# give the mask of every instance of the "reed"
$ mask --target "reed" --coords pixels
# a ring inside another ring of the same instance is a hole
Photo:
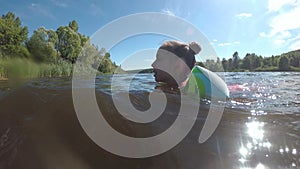
[[[22,58],[17,58],[3,59],[4,58],[0,59],[0,78],[1,80],[10,79],[26,79],[30,78],[51,77],[56,77],[71,76],[72,74],[73,69],[73,65],[70,63],[62,59],[57,59],[52,62],[48,63],[38,63],[30,59]]]

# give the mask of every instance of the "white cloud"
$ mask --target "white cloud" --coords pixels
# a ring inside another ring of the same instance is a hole
[[[300,22],[298,22],[300,14],[300,3],[299,5],[289,11],[278,15],[273,18],[270,23],[270,27],[272,28],[271,33],[271,35],[274,35],[278,33],[279,32],[296,29],[300,28]]]
[[[231,42],[219,43],[218,46],[222,47],[226,46],[237,45],[241,43],[238,41],[233,41],[235,42]]]
[[[300,1],[294,0],[269,0],[269,5],[268,7],[269,11],[273,12],[275,15],[270,21],[269,26],[272,28],[268,36],[266,33],[259,34],[263,37],[270,37],[274,36],[279,33],[284,33],[287,31],[296,29],[300,28],[300,22],[297,22],[300,15]],[[285,5],[285,9],[279,12],[280,9],[284,7]]]
[[[280,10],[282,8],[289,5],[293,5],[297,3],[297,0],[269,0],[268,3],[268,12],[276,12]]]
[[[264,38],[269,37],[271,37],[264,32],[262,32],[258,35],[262,37]]]
[[[262,32],[258,35],[264,38],[269,38],[273,41],[274,45],[281,46],[279,47],[284,47],[290,46],[289,49],[295,49],[300,44],[296,42],[293,42],[294,40],[299,38],[295,38],[295,34],[300,33],[300,22],[298,22],[300,14],[300,0],[269,0],[268,3],[268,11],[267,13],[272,17],[269,21],[269,25],[270,29],[268,33],[264,32]]]
[[[292,36],[290,32],[288,31],[281,31],[277,37],[281,39],[291,38],[290,37]]]
[[[166,14],[171,16],[175,16],[175,15],[171,10],[167,9],[163,9],[162,12]]]
[[[275,37],[274,34],[273,36],[271,32],[268,36],[266,33],[260,33],[260,36],[266,38],[273,38],[273,43],[276,45],[281,46],[288,43],[289,40],[290,42],[290,39],[288,38],[292,37],[292,34],[288,31],[280,31],[282,32],[278,32]]]
[[[300,34],[299,32],[298,36],[295,36],[289,39],[289,41],[293,41],[300,40]]]
[[[217,42],[219,41],[217,39],[213,39],[210,43],[211,45],[215,45],[216,41]]]
[[[293,50],[300,49],[300,34],[297,34],[299,35],[288,39],[287,42],[289,45],[289,47],[287,47],[291,50]]]
[[[240,13],[234,16],[240,19],[252,17],[254,15],[251,13]]]
[[[62,7],[68,7],[68,1],[62,0],[51,0],[51,1],[55,6]]]
[[[286,40],[282,39],[275,39],[274,42],[274,44],[280,46],[285,44],[286,42]]]
[[[297,40],[299,41],[296,41],[289,46],[289,50],[296,50],[300,49],[300,39]]]
[[[232,44],[228,42],[224,43],[221,43],[217,45],[222,47],[226,46],[230,46]]]

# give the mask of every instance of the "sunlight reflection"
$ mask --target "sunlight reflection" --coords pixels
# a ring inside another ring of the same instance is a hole
[[[259,163],[256,167],[255,169],[265,169],[265,166],[263,164]]]
[[[264,142],[263,145],[263,147],[270,149],[271,145],[271,143],[269,142]]]
[[[257,140],[262,140],[264,136],[264,130],[262,129],[264,125],[264,123],[263,122],[253,121],[252,122],[246,123],[246,125],[248,129],[248,134],[252,139]]]
[[[253,147],[252,143],[248,142],[246,146],[248,149],[252,149]]]
[[[279,151],[282,155],[284,152],[284,150],[282,148],[280,149],[279,150]]]
[[[245,123],[247,133],[250,138],[243,146],[243,143],[239,149],[240,158],[237,160],[239,161],[241,165],[241,169],[245,169],[253,156],[252,156],[257,150],[261,151],[265,151],[266,149],[266,153],[262,156],[264,156],[264,158],[269,158],[269,153],[268,153],[272,145],[271,144],[266,137],[265,139],[264,136],[265,132],[264,129],[265,123],[263,122],[257,121],[250,118],[249,117],[249,122]],[[256,167],[253,168],[257,169],[266,169],[265,165],[258,163]],[[288,149],[285,148],[281,150],[284,152]],[[293,150],[289,150],[287,151],[291,151]]]
[[[289,151],[289,148],[287,147],[286,146],[285,150],[288,154]]]
[[[243,158],[240,158],[239,160],[243,165],[247,160]]]
[[[299,168],[300,164],[299,155],[298,142],[294,143],[289,143],[284,140],[280,140],[276,136],[274,141],[272,136],[274,135],[270,129],[269,131],[270,123],[259,120],[258,115],[262,114],[264,113],[257,110],[251,110],[251,116],[247,116],[247,122],[244,123],[245,127],[244,129],[246,134],[241,137],[240,144],[237,148],[237,153],[238,155],[236,159],[239,169],[270,169],[269,162],[272,166],[273,161],[280,159],[285,159],[285,164],[282,165],[287,165],[291,168]]]
[[[257,111],[258,110],[251,110],[250,113],[251,111],[251,115],[256,116],[262,115],[266,115],[267,113],[265,111],[261,110]],[[263,106],[264,105],[260,106],[263,107]]]
[[[266,168],[263,164],[259,163],[254,169],[266,169]],[[244,167],[239,168],[242,169],[250,169],[252,168]]]
[[[242,156],[245,157],[246,157],[246,156],[248,153],[248,149],[244,147],[241,147],[239,151]]]

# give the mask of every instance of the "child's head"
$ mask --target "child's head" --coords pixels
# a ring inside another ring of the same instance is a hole
[[[152,66],[154,70],[154,74],[156,82],[162,82],[166,83],[171,86],[180,86],[181,83],[187,79],[191,71],[195,64],[195,55],[201,51],[201,47],[198,43],[194,42],[187,44],[175,41],[167,41],[161,45],[157,52],[156,56],[156,60],[153,62]]]

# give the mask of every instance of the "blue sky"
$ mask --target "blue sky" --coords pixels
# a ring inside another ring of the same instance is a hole
[[[30,34],[39,27],[43,27],[56,30],[60,25],[66,25],[72,20],[76,20],[79,24],[79,32],[86,35],[91,36],[99,29],[105,25],[116,19],[130,14],[146,12],[160,12],[179,17],[184,19],[191,23],[204,34],[213,47],[220,58],[224,57],[228,59],[237,50],[240,57],[244,57],[246,53],[255,53],[259,55],[266,56],[276,55],[300,48],[300,0],[213,0],[209,1],[199,0],[154,0],[150,1],[142,0],[113,0],[109,1],[91,0],[79,1],[65,0],[41,0],[39,1],[27,0],[18,1],[14,0],[0,0],[1,5],[0,9],[0,13],[4,14],[11,11],[21,18],[23,25],[29,27]],[[160,42],[168,38],[155,36],[151,38],[147,36],[144,40],[146,39],[148,44],[136,45],[130,49],[130,45],[117,47],[111,50],[112,60],[119,64],[127,55],[135,51],[145,48],[157,48]],[[134,38],[125,42],[125,44],[130,44],[137,39]]]

